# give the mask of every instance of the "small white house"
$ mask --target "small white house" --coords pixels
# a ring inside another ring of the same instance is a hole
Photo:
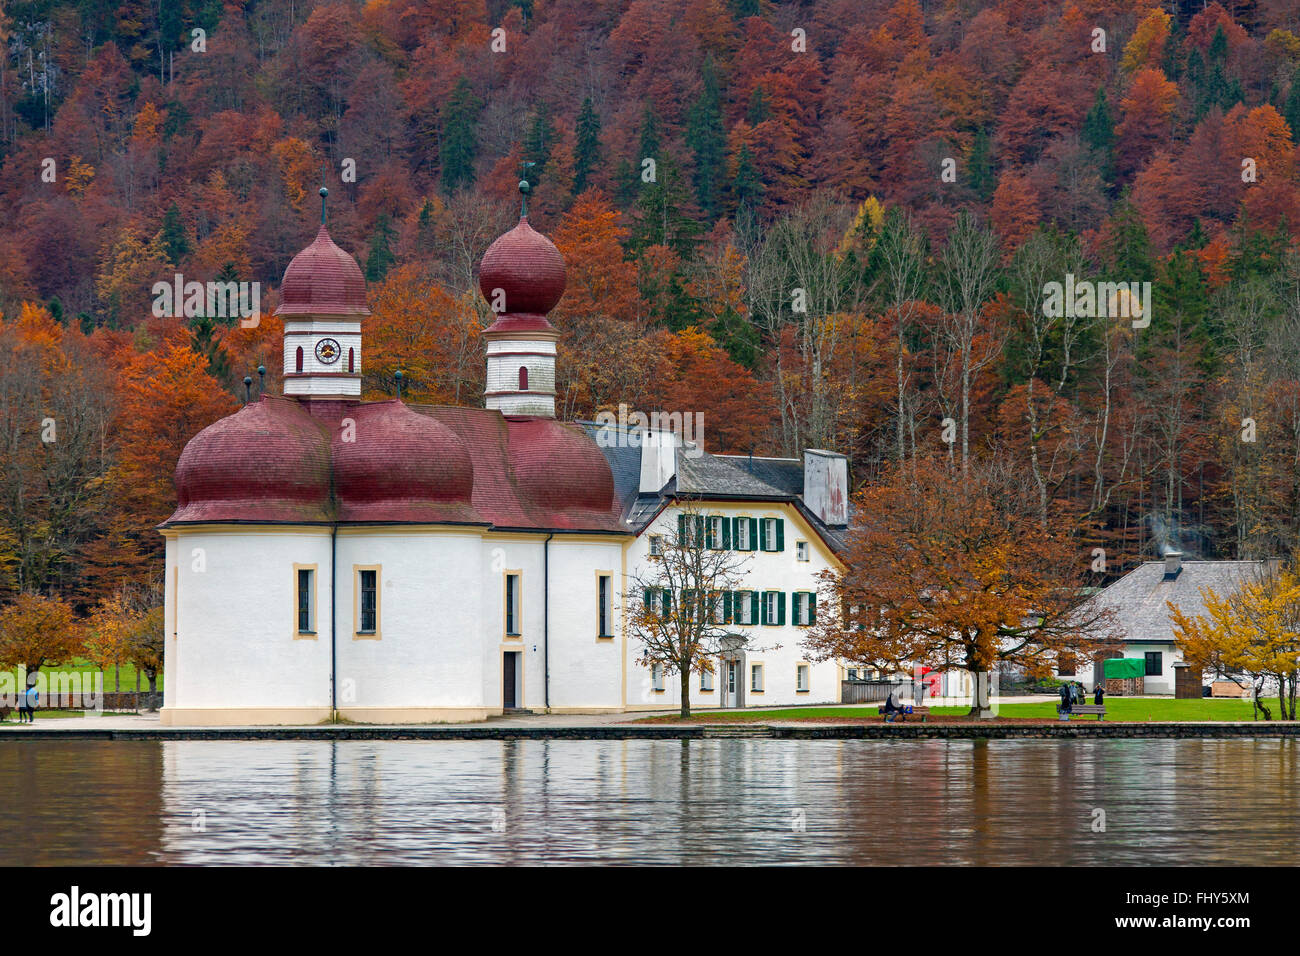
[[[1270,563],[1266,561],[1210,560],[1187,560],[1180,552],[1169,551],[1162,560],[1144,562],[1098,593],[1092,600],[1116,613],[1117,625],[1125,634],[1119,656],[1141,659],[1145,662],[1144,692],[1153,695],[1172,695],[1174,691],[1174,665],[1182,663],[1168,606],[1169,601],[1189,616],[1206,613],[1201,589],[1210,589],[1221,595],[1234,593],[1245,583],[1262,574]],[[1058,676],[1076,679],[1092,690],[1100,677],[1098,662],[1090,662],[1071,672],[1058,671]]]

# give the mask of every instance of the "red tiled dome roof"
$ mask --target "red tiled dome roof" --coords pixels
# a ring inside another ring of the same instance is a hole
[[[453,431],[432,417],[415,412],[397,400],[359,405],[346,413],[355,423],[334,433],[332,452],[339,521],[463,522],[485,523],[471,505],[475,473],[468,450]]]
[[[609,464],[597,446],[581,428],[544,418],[509,419],[509,452],[511,466],[520,495],[532,506],[543,512],[590,512],[608,515],[614,508],[614,483]]]
[[[367,314],[365,279],[356,260],[332,241],[323,223],[314,241],[295,256],[286,269],[280,289],[281,304],[276,310],[276,315],[320,314],[324,315]]]
[[[514,228],[497,238],[486,251],[481,262],[479,283],[482,293],[490,304],[494,301],[494,289],[504,290],[504,313],[526,313],[543,316],[558,303],[565,290],[566,272],[563,256],[550,240],[533,229],[524,215]]]
[[[206,427],[187,444],[180,457],[175,475],[179,506],[169,521],[246,521],[309,522],[330,520],[330,442],[326,429],[293,400],[267,396]]]

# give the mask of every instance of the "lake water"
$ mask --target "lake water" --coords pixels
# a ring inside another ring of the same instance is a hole
[[[1293,740],[886,741],[808,740],[362,742],[70,741],[0,739],[0,864],[551,864],[590,863],[723,864],[1300,864],[1294,833],[1300,816],[1299,743]]]

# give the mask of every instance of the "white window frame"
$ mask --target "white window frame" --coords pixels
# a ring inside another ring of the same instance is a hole
[[[649,554],[653,557],[661,557],[663,554],[663,535],[653,534],[649,536]]]
[[[796,541],[796,560],[800,562],[806,562],[810,561],[810,555],[809,542],[800,540],[802,541]]]
[[[656,692],[664,692],[665,688],[664,683],[664,669],[662,664],[655,663],[651,665],[651,681],[652,689]]]
[[[708,693],[714,691],[714,673],[711,671],[702,671],[700,675],[700,684],[699,691],[702,693]]]
[[[762,693],[765,691],[764,682],[764,675],[765,665],[762,663],[751,663],[751,682],[750,693]]]
[[[763,518],[760,522],[760,540],[761,546],[759,550],[770,552],[774,552],[776,544],[776,518]]]
[[[738,614],[733,602],[733,623],[742,626],[754,626],[758,622],[748,619],[752,611],[752,595],[754,592],[750,590],[742,590],[734,592],[734,594],[744,596],[740,603],[741,610]]]
[[[777,596],[779,592],[775,591],[768,591],[763,593],[762,601],[763,601],[766,620],[769,626],[775,626],[778,618],[778,601]]]
[[[711,536],[714,543],[711,550],[724,550],[723,542],[725,540],[723,532],[723,524],[728,520],[725,516],[713,515],[705,518],[706,523],[705,530],[705,544]]]
[[[810,689],[810,665],[804,663],[796,664],[796,692],[808,692]]]
[[[811,602],[809,599],[811,592],[796,591],[791,594],[792,614],[792,623],[799,626],[811,626],[812,622]]]
[[[740,551],[756,550],[749,540],[750,518],[742,516],[735,519],[733,526],[733,549]]]

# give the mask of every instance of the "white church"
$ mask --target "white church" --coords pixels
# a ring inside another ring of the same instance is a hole
[[[166,541],[165,725],[311,724],[337,718],[372,724],[473,721],[512,711],[582,713],[666,710],[679,706],[678,678],[645,665],[628,625],[632,583],[676,532],[683,506],[706,515],[710,545],[750,552],[727,624],[735,633],[710,674],[691,676],[692,708],[753,707],[839,701],[844,668],[805,659],[801,641],[816,612],[817,574],[837,566],[847,522],[847,462],[842,455],[809,449],[800,460],[710,455],[670,434],[554,419],[556,328],[546,319],[565,289],[565,264],[554,244],[531,228],[526,217],[489,247],[480,265],[480,288],[498,315],[485,334],[487,371],[483,409],[360,401],[367,288],[356,261],[331,241],[325,226],[285,270],[277,314],[284,318],[284,396],[262,396],[191,439],[176,466],[177,511],[160,527]]]

